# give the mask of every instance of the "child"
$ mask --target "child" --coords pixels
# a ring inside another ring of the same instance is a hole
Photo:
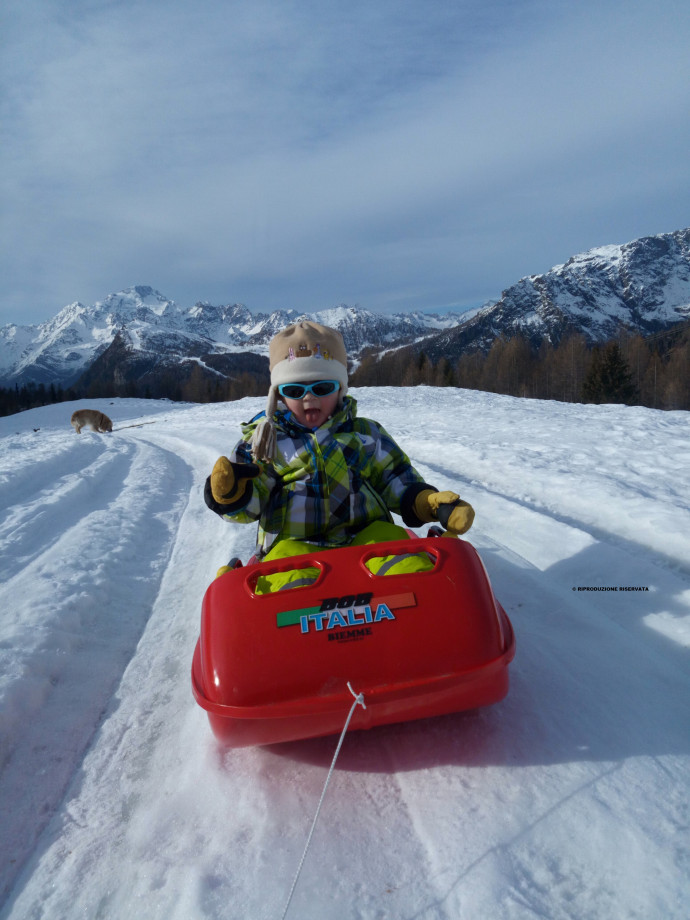
[[[357,417],[355,400],[348,395],[347,355],[340,332],[308,320],[292,325],[275,335],[268,346],[271,381],[266,410],[242,427],[242,437],[229,457],[220,457],[205,485],[206,505],[226,520],[239,523],[259,522],[259,552],[266,561],[332,547],[405,539],[408,532],[394,523],[390,512],[397,512],[410,528],[438,520],[452,535],[466,532],[474,519],[473,508],[452,492],[440,492],[425,482],[398,445],[376,421]],[[372,559],[370,567],[380,574],[425,570],[432,566],[426,553]],[[257,594],[313,581],[317,570],[310,568],[259,578]]]

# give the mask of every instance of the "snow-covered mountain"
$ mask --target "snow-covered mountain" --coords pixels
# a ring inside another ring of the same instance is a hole
[[[434,361],[443,356],[453,361],[469,348],[487,348],[498,335],[525,334],[535,345],[544,340],[556,343],[569,331],[582,333],[591,342],[603,341],[617,334],[621,327],[644,334],[661,330],[690,317],[690,228],[667,234],[642,238],[627,244],[604,246],[576,256],[546,273],[523,278],[479,310],[468,313],[425,314],[417,312],[383,315],[345,304],[311,314],[282,309],[269,314],[254,314],[243,304],[217,306],[203,302],[186,309],[148,286],[134,286],[87,307],[78,302],[65,307],[51,321],[35,326],[10,325],[0,328],[0,385],[7,386],[29,382],[70,386],[87,372],[90,380],[111,381],[116,370],[121,381],[136,381],[164,373],[188,377],[195,365],[208,377],[227,377],[242,373],[266,373],[266,355],[270,338],[288,323],[307,318],[341,329],[350,356],[356,360],[367,348],[384,349],[419,343]]]
[[[417,313],[386,316],[345,305],[309,314],[281,309],[270,314],[253,314],[242,304],[216,306],[208,303],[198,303],[190,308],[183,308],[151,287],[136,286],[111,295],[89,307],[77,302],[67,306],[48,322],[33,326],[10,325],[0,328],[0,385],[31,382],[70,386],[114,344],[120,360],[127,354],[140,370],[142,366],[173,366],[198,361],[209,355],[267,354],[268,343],[276,331],[299,319],[310,318],[342,330],[350,355],[354,357],[365,348],[408,342],[437,330],[457,326],[462,314],[428,315]]]
[[[13,324],[0,328],[0,378],[5,384],[24,383],[29,381],[70,385],[111,344],[118,331],[128,327],[135,337],[144,333],[147,328],[176,332],[182,328],[180,312],[174,303],[149,287],[137,287],[108,297],[103,301],[88,307],[78,302],[66,306],[51,320],[35,326],[17,326]]]
[[[454,329],[442,332],[424,345],[431,358],[445,357],[452,360],[469,348],[488,348],[499,335],[511,336],[521,334],[537,345],[544,340],[556,343],[568,332],[582,333],[590,343],[602,342],[616,336],[622,328],[644,335],[659,331],[690,317],[690,228],[671,233],[641,238],[627,244],[602,246],[572,257],[565,263],[543,274],[525,277],[504,291],[499,299],[486,305]]]

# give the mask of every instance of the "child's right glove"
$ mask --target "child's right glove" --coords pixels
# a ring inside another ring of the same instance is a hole
[[[449,532],[455,534],[462,534],[469,530],[473,522],[475,513],[471,505],[460,499],[456,493],[448,491],[423,490],[416,498],[414,504],[414,510],[418,518],[425,523],[437,521]]]
[[[232,504],[240,500],[244,495],[252,479],[259,475],[260,467],[255,464],[243,464],[231,462],[227,457],[221,456],[216,462],[210,477],[211,492],[215,501],[220,504]]]

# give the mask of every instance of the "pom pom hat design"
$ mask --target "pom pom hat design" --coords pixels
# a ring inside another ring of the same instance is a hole
[[[266,408],[266,417],[257,426],[252,438],[252,454],[257,461],[271,461],[275,453],[275,433],[273,417],[277,407],[278,386],[287,383],[308,383],[325,379],[337,380],[340,384],[339,401],[341,405],[348,388],[347,355],[342,335],[335,329],[310,321],[303,321],[288,327],[275,335],[269,345],[269,362],[271,381]]]

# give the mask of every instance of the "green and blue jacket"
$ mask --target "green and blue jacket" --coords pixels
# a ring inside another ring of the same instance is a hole
[[[407,456],[379,423],[358,416],[355,398],[347,396],[342,407],[318,429],[311,430],[301,425],[287,409],[276,411],[273,420],[276,428],[277,446],[274,462],[261,464],[261,474],[252,480],[242,498],[232,505],[220,505],[213,499],[208,480],[205,492],[206,504],[226,520],[237,523],[259,522],[259,546],[265,550],[277,539],[290,538],[330,547],[347,545],[356,533],[374,521],[392,521],[391,511],[400,514],[406,526],[417,527],[422,524],[414,512],[414,501],[420,491],[432,488],[412,466]],[[261,413],[242,427],[242,437],[228,458],[234,463],[252,463],[250,441],[257,424],[266,414]]]

